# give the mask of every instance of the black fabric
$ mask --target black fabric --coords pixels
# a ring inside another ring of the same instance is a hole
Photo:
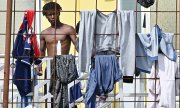
[[[143,27],[144,28],[146,28],[146,14],[144,14]]]
[[[126,83],[133,83],[133,76],[123,76],[123,82]]]
[[[79,52],[79,38],[78,36],[76,42],[75,46],[77,51]],[[79,34],[79,31],[80,21],[79,21],[76,26],[75,29],[76,27],[76,33]]]
[[[140,75],[140,71],[136,70],[135,72],[135,76],[138,77]]]
[[[79,21],[76,26],[76,32],[78,35],[79,31],[80,21]]]
[[[53,108],[69,108],[68,95],[68,84],[78,78],[77,67],[76,69],[75,61],[75,57],[71,55],[58,55],[57,57],[56,55],[51,64],[52,67],[51,68],[52,74],[51,72],[51,77],[49,91],[53,96],[53,104],[54,102]]]
[[[142,6],[146,8],[148,8],[154,4],[155,0],[137,0],[138,3]]]

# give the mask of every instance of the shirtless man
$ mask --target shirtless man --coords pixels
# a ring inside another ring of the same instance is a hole
[[[51,26],[44,30],[42,32],[40,36],[40,45],[41,57],[44,57],[45,55],[46,50],[47,50],[47,54],[49,57],[53,57],[58,54],[57,53],[58,41],[60,42],[61,52],[62,55],[66,55],[69,54],[70,47],[71,45],[71,41],[75,46],[76,40],[76,33],[75,29],[71,26],[60,22],[59,15],[60,17],[60,12],[62,9],[60,5],[58,3],[54,2],[49,2],[43,6],[43,14],[47,19],[50,22]],[[42,76],[42,69],[40,65],[38,69],[37,67],[38,75]]]
[[[57,44],[59,40],[61,44],[60,46],[61,48],[61,53],[62,55],[66,55],[69,54],[69,53],[71,42],[75,45],[76,41],[76,33],[75,29],[71,26],[60,22],[59,15],[60,17],[60,12],[62,9],[60,5],[55,2],[50,2],[46,4],[45,4],[43,8],[43,14],[47,19],[50,22],[51,26],[46,29],[42,31],[40,38],[40,45],[41,55],[42,57],[45,56],[45,52],[47,48],[47,55],[51,57],[55,57],[53,56],[57,55]]]
[[[47,19],[50,22],[51,26],[44,30],[42,32],[40,36],[40,46],[41,56],[44,57],[45,55],[46,50],[47,50],[47,54],[49,57],[53,57],[58,54],[57,47],[61,47],[61,55],[65,55],[69,54],[71,43],[72,42],[75,46],[76,40],[76,32],[74,28],[72,26],[62,23],[59,18],[61,10],[62,10],[61,6],[55,2],[49,2],[43,6],[43,14]],[[41,75],[42,75],[41,71],[42,69],[40,65],[39,68],[38,74]],[[60,46],[56,46],[59,45],[58,42],[60,42]],[[45,92],[47,87],[45,85]],[[46,79],[46,74],[45,77]],[[53,107],[53,102],[52,105]]]

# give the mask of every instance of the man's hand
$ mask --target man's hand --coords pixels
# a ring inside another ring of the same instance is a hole
[[[37,74],[38,76],[42,76],[42,64],[38,65],[36,68]]]

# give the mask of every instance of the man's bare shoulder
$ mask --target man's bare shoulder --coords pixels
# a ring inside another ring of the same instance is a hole
[[[51,27],[49,27],[45,29],[41,32],[41,35],[50,33]]]
[[[73,26],[66,24],[64,24],[63,27],[63,29],[70,33],[73,33],[75,30]]]
[[[40,38],[44,39],[42,38],[46,38],[47,35],[51,33],[51,27],[49,27],[47,28],[41,32],[40,37]]]

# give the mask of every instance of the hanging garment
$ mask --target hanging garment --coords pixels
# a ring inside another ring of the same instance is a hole
[[[38,46],[38,42],[37,41],[36,36],[32,31],[32,24],[34,16],[34,11],[32,10],[27,10],[25,13],[23,21],[23,23],[22,23],[19,31],[15,41],[13,51],[12,50],[13,57],[18,58],[18,57],[23,55],[24,56],[34,56],[34,58],[33,59],[34,59],[36,64],[40,64],[38,63],[41,62],[41,59],[37,58],[40,57],[40,51]],[[28,61],[33,61],[33,60],[27,60],[27,61],[24,59],[31,59],[33,58],[28,57],[26,58],[22,58],[22,62],[23,61],[28,64],[32,64],[30,63],[32,62],[28,63]]]
[[[151,102],[149,103],[148,101],[148,108],[175,108],[175,76],[177,72],[178,66],[177,68],[177,63],[169,59],[165,56],[163,54],[159,54],[158,57],[158,65],[157,63],[155,68],[155,65],[153,65],[151,72],[151,77],[149,78],[159,78],[161,79],[156,79],[156,87],[155,84],[155,80],[153,79],[149,79],[148,82],[148,92],[149,90],[148,97],[149,101],[159,100],[159,102]],[[156,92],[155,94],[155,90],[156,88]],[[156,68],[156,70],[154,69]],[[155,96],[156,94],[156,98]]]
[[[12,53],[13,57],[17,59],[16,62],[16,66],[15,71],[13,77],[13,83],[16,85],[21,96],[25,96],[32,91],[31,73],[31,67],[32,63],[37,64],[41,63],[41,59],[37,58],[40,57],[40,52],[37,43],[36,37],[32,32],[32,27],[31,27],[34,16],[34,11],[32,10],[27,10],[24,15],[23,23],[22,24],[16,38],[13,49]]]
[[[92,56],[97,52],[110,50],[121,54],[121,65],[122,71],[124,75],[133,76],[135,67],[135,27],[134,12],[132,11],[123,11],[113,12],[107,15],[104,14],[99,11],[81,11],[81,16],[79,32],[79,71],[82,72],[89,72],[89,68],[91,61],[91,56]]]
[[[74,102],[81,97],[82,97],[81,88],[80,87],[80,83],[78,83],[76,84],[71,87],[70,88],[70,103],[73,103]]]
[[[52,95],[53,95],[54,101],[54,108],[69,108],[68,93],[68,83],[72,82],[73,81],[78,78],[77,67],[76,69],[75,61],[75,57],[71,55],[57,55],[59,56],[55,56],[55,58],[51,66],[52,72],[51,77],[50,86],[49,90]],[[79,92],[78,89],[77,92]],[[71,89],[73,89],[72,87]]]
[[[16,62],[16,66],[15,71],[13,75],[13,83],[16,85],[19,92],[21,96],[25,96],[29,93],[32,92],[32,88],[31,73],[31,66],[25,63],[21,62],[21,60],[17,59]]]
[[[91,61],[90,61],[92,54],[94,39],[95,27],[96,11],[81,11],[80,16],[81,20],[80,20],[79,37],[79,64],[78,62],[79,66],[79,71],[82,72],[89,72],[89,66]]]
[[[155,80],[155,78],[159,78],[159,77],[158,67],[157,62],[155,67],[155,61],[152,66],[150,74],[147,74],[147,78],[151,78],[149,79],[148,80],[147,85],[148,99],[147,97],[148,101],[157,101],[155,102],[148,102],[148,108],[159,108],[159,102],[161,90],[160,84],[160,80],[158,79]]]
[[[164,54],[165,54],[166,57],[173,61],[176,61],[177,57],[177,55],[174,49],[173,44],[173,38],[174,34],[172,33],[166,33],[162,32],[158,25],[155,25],[152,30],[150,34],[144,34],[138,33],[138,36],[136,38],[136,69],[143,72],[147,72],[149,73],[151,69],[153,62],[158,59],[158,53],[160,52]]]
[[[119,18],[120,17],[118,21],[120,34],[119,36],[120,38],[120,67],[122,71],[123,75],[123,82],[132,83],[133,81],[133,77],[135,69],[135,15],[133,11],[122,11],[118,12],[118,14]]]
[[[118,33],[117,15],[115,11],[110,13],[107,15],[106,15],[99,11],[95,12],[97,13],[95,21],[96,23],[94,30],[95,28],[95,33],[94,37],[95,41],[94,40],[95,44],[94,42],[95,45],[93,50],[96,51],[92,53],[102,52],[100,51],[106,51],[111,50],[109,51],[119,52],[119,35],[118,37],[119,31]]]
[[[136,72],[143,72],[150,73],[152,67],[153,61],[149,60],[147,56],[144,48],[143,45],[140,40],[138,34],[136,37]]]
[[[148,8],[154,4],[155,0],[137,0],[138,3],[142,6],[146,8]]]
[[[96,55],[95,58],[95,63],[92,68],[90,73],[90,77],[89,78],[87,87],[85,97],[85,107],[88,108],[95,108],[96,106],[96,95],[100,96],[105,95],[106,95],[113,90],[114,86],[114,84],[122,78],[122,74],[119,67],[118,62],[118,61],[115,55]]]

